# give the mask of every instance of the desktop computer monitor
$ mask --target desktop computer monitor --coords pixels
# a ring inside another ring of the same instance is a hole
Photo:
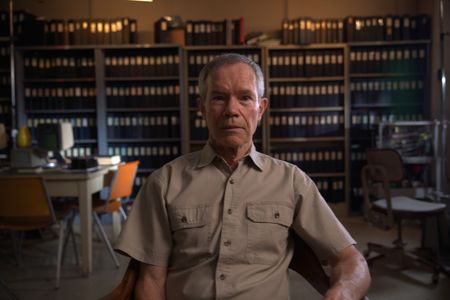
[[[67,122],[63,122],[59,123],[48,123],[38,124],[37,131],[37,147],[43,150],[52,151],[56,159],[59,164],[65,164],[66,162],[63,155],[63,151],[70,148],[74,145],[73,131],[71,123]]]

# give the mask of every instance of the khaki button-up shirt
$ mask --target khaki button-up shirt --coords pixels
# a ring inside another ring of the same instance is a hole
[[[289,234],[290,229],[301,236],[314,250],[319,257],[326,258],[355,242],[333,214],[310,178],[296,166],[260,153],[253,147],[250,153],[240,161],[234,172],[207,144],[202,150],[178,158],[152,173],[139,193],[117,243],[116,249],[144,263],[168,267],[167,288],[167,299],[288,299],[289,290],[287,270],[293,253],[293,246]]]

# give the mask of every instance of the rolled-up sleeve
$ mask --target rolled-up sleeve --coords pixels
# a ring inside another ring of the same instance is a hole
[[[122,254],[129,256],[143,263],[166,267],[168,266],[171,253],[172,243],[170,224],[165,203],[165,193],[166,187],[159,171],[155,171],[146,181],[146,182],[139,192],[133,204],[131,211],[115,245],[115,250]]]

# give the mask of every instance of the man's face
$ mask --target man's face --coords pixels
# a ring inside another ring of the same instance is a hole
[[[200,110],[206,120],[210,138],[212,144],[221,147],[228,147],[237,148],[251,145],[252,141],[252,137],[263,114],[267,105],[267,99],[258,100],[257,84],[256,77],[251,67],[243,63],[235,63],[237,64],[225,65],[220,67],[210,74],[207,84],[207,88],[206,99],[200,99]]]

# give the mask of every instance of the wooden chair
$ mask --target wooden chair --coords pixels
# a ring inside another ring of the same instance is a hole
[[[319,260],[309,246],[300,238],[295,234],[293,234],[294,238],[295,251],[289,268],[302,275],[322,296],[327,291],[330,285],[328,276],[325,272]],[[123,300],[134,299],[134,290],[139,271],[139,262],[133,259],[131,259],[123,277],[121,281],[115,289],[107,295],[101,298],[103,300]]]
[[[432,278],[433,283],[437,283],[441,269],[439,265],[433,261],[413,253],[405,249],[405,244],[402,238],[402,224],[403,220],[424,220],[432,217],[436,217],[443,213],[445,209],[445,204],[422,201],[406,196],[392,196],[390,186],[396,183],[402,183],[405,179],[405,173],[401,157],[398,152],[392,149],[369,149],[367,152],[367,165],[361,170],[361,174],[364,202],[364,214],[367,220],[374,225],[379,228],[387,230],[397,225],[397,239],[393,242],[394,246],[387,246],[369,242],[365,254],[367,260],[369,265],[374,261],[387,256],[395,256],[397,261],[402,262],[407,266],[412,266],[419,263],[434,272]],[[370,258],[371,251],[380,254]]]
[[[70,235],[74,243],[74,238],[71,225],[67,226],[73,219],[73,212],[69,208],[65,208],[55,211],[48,195],[43,178],[35,176],[31,177],[21,176],[0,176],[0,190],[2,195],[0,202],[0,229],[23,232],[24,231],[43,229],[55,224],[59,224],[59,239],[58,244],[56,278],[55,287],[59,289],[61,267],[64,249]],[[17,249],[14,249],[16,255]]]
[[[139,161],[135,161],[131,162],[125,163],[119,165],[117,170],[114,174],[111,181],[106,198],[105,199],[95,198],[92,201],[93,221],[98,230],[100,235],[106,246],[116,267],[120,265],[116,255],[113,249],[110,241],[101,223],[100,217],[105,214],[111,214],[117,212],[119,212],[125,220],[127,216],[122,206],[122,201],[128,200],[132,193],[134,181],[139,163]]]

